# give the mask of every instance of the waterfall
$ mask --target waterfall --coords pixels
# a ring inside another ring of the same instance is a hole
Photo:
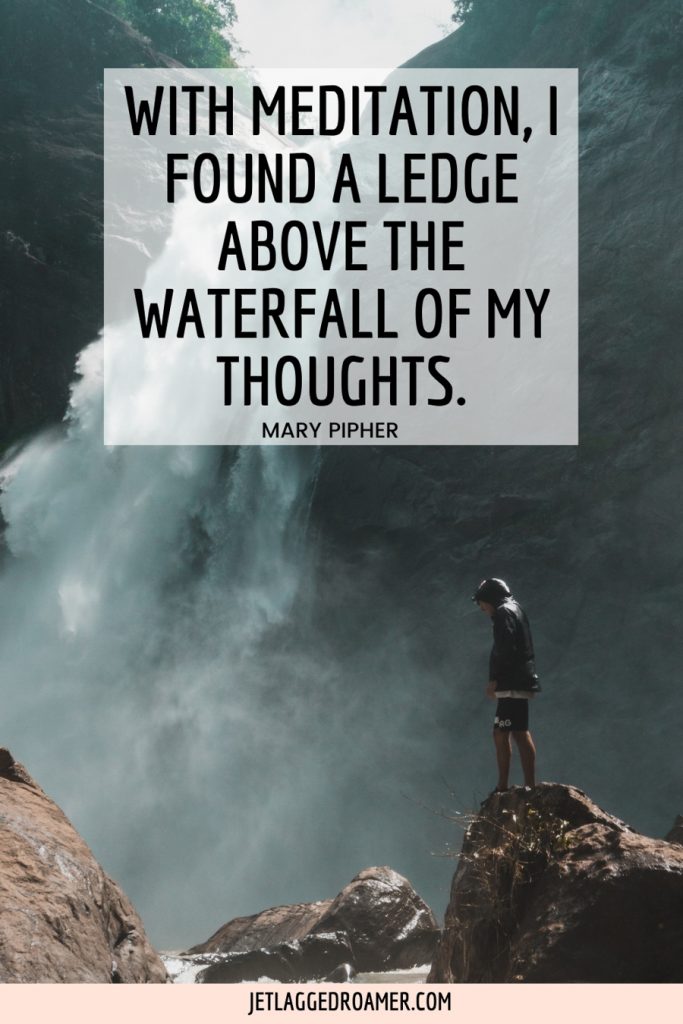
[[[306,575],[305,530],[318,459],[314,448],[102,448],[101,342],[82,352],[66,428],[36,438],[7,461],[2,472],[2,509],[7,550],[0,582],[0,657],[3,668],[3,740],[64,807],[112,873],[116,873],[163,937],[171,930],[168,922],[188,914],[199,894],[162,891],[164,870],[174,877],[188,866],[172,851],[181,849],[199,873],[229,866],[239,885],[240,860],[249,865],[251,816],[256,811],[254,843],[264,825],[247,789],[266,745],[274,755],[279,725],[269,694],[279,681],[269,662],[269,641],[284,624]],[[192,830],[201,846],[193,849]]]
[[[341,615],[313,628],[319,578],[344,607],[354,607],[359,582],[340,554],[321,566],[308,524],[320,461],[319,449],[312,447],[103,447],[103,344],[97,340],[80,354],[66,422],[9,453],[0,471],[0,508],[5,524],[0,574],[0,661],[3,671],[2,741],[69,815],[107,871],[125,887],[159,948],[188,948],[229,919],[277,904],[332,896],[362,867],[390,862],[399,850],[421,863],[428,841],[415,832],[407,841],[403,782],[396,780],[396,752],[415,749],[407,764],[428,762],[424,744],[413,737],[416,708],[402,700],[388,719],[387,695],[413,692],[416,678],[403,622],[378,609],[377,643],[359,642]],[[181,202],[176,206],[168,240],[148,267],[148,278],[169,282],[190,273],[206,286],[213,271],[206,252],[215,252],[223,220],[209,207],[199,217]],[[160,401],[148,363],[132,374],[142,410],[175,407]],[[122,211],[119,240],[141,259],[134,220]],[[141,348],[118,321],[114,344]],[[192,257],[190,269],[177,256],[186,250]],[[306,338],[300,350],[315,349],[315,338]]]
[[[258,858],[265,830],[282,826],[276,807],[267,819],[268,795],[253,796],[278,775],[284,750],[301,742],[295,716],[286,736],[282,729],[283,636],[309,571],[311,547],[305,536],[319,458],[316,448],[103,447],[103,342],[100,338],[80,353],[66,422],[8,454],[0,471],[0,507],[5,523],[0,590],[0,659],[3,669],[2,740],[65,809],[105,867],[125,886],[158,943],[191,943],[230,913],[231,899],[242,909],[260,906]],[[209,234],[217,238],[223,218],[210,208],[194,219],[182,201],[176,205],[172,222],[109,202],[108,225],[145,274],[180,280],[187,269],[179,251],[203,274]],[[156,409],[153,381],[140,377],[141,400]],[[121,323],[117,329],[131,350],[139,344]],[[160,173],[151,149],[146,175]],[[217,900],[224,906],[217,921],[211,912]],[[237,152],[246,145],[241,132],[233,142]],[[185,885],[190,873],[201,881]]]

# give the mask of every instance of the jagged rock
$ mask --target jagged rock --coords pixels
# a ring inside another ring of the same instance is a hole
[[[306,980],[323,978],[354,956],[346,933],[311,934],[301,939],[266,948],[214,956],[221,956],[196,977],[199,983],[231,983],[245,981],[255,981],[263,977],[284,982],[301,982]]]
[[[0,748],[0,982],[49,983],[167,982],[166,970],[147,940],[141,920],[123,892],[103,871],[89,849],[60,809],[52,802],[6,748]]]
[[[388,867],[363,870],[341,891],[316,925],[315,931],[345,930],[352,941],[355,967],[360,971],[407,968],[430,962],[438,934],[438,927],[432,911],[417,894],[406,879]]]
[[[678,815],[672,827],[665,837],[666,841],[683,845],[683,815]]]
[[[683,980],[683,850],[671,843],[639,835],[623,822],[605,813],[577,788],[544,783],[529,794],[520,788],[490,796],[468,827],[453,884],[443,932],[428,981],[439,982],[675,982]]]
[[[353,963],[357,970],[366,971],[406,968],[430,961],[438,935],[438,928],[433,914],[406,879],[388,867],[373,867],[360,872],[333,900],[272,908],[253,916],[234,919],[217,931],[209,940],[192,948],[189,954],[270,951],[286,942],[305,940],[309,937],[334,933],[347,935],[352,954],[338,957],[334,966],[347,960]]]
[[[332,899],[306,904],[285,905],[269,908],[255,915],[235,918],[224,925],[205,942],[192,947],[187,953],[191,954],[222,952],[252,952],[265,947],[273,947],[288,941],[299,940],[311,932],[325,911],[331,905]]]

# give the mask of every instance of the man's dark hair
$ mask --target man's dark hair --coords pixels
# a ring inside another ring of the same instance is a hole
[[[507,584],[503,580],[496,578],[489,578],[482,581],[479,585],[472,598],[475,603],[482,601],[496,606],[507,598],[512,596],[511,591]]]

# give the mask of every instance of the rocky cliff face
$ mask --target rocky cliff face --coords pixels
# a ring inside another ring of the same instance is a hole
[[[478,683],[486,681],[485,638],[468,598],[479,579],[489,575],[507,578],[531,616],[544,690],[535,718],[544,739],[544,772],[576,779],[645,830],[664,831],[681,774],[679,661],[672,612],[682,601],[683,523],[677,509],[683,474],[678,448],[681,360],[679,313],[683,228],[677,181],[681,175],[680,144],[676,130],[682,29],[679,5],[669,1],[615,3],[477,0],[464,27],[411,60],[413,67],[578,66],[580,79],[580,441],[578,448],[325,448],[311,517],[320,535],[320,570],[314,632],[329,644],[329,658],[344,664],[344,686],[349,699],[402,696],[419,685],[420,708],[415,710],[413,737],[429,735],[434,763],[447,764],[463,795],[482,765],[476,744]],[[580,722],[582,756],[578,758],[572,737]],[[609,756],[602,756],[605,724],[609,726]],[[657,756],[645,753],[656,735]]]
[[[86,845],[59,808],[47,796],[6,749],[0,747],[0,982],[45,983],[133,983],[166,982],[166,971],[148,941],[140,918],[123,892],[103,871]]]
[[[0,315],[2,319],[0,355],[0,445],[27,432],[61,419],[66,408],[69,385],[73,379],[75,355],[98,335],[102,317],[102,88],[104,67],[171,66],[175,62],[153,51],[139,34],[89,0],[24,0],[3,5],[0,40],[2,136],[0,142],[2,185],[0,192]]]
[[[676,843],[644,837],[606,813],[575,788],[545,783],[529,794],[520,789],[492,795],[469,824],[452,886],[444,930],[429,979],[436,982],[680,982],[683,978],[683,849]]]

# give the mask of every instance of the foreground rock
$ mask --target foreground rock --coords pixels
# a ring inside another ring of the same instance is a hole
[[[166,982],[165,968],[147,940],[141,920],[122,890],[106,875],[62,811],[45,794],[6,749],[0,747],[0,982],[127,983]]]
[[[438,928],[433,914],[406,879],[388,867],[373,867],[360,872],[334,899],[308,904],[274,907],[250,917],[236,918],[222,927],[206,942],[191,948],[190,954],[232,954],[231,961],[220,971],[217,963],[203,980],[252,980],[251,976],[240,975],[240,964],[234,954],[249,954],[252,959],[243,958],[242,968],[251,972],[267,965],[275,970],[296,972],[296,979],[326,976],[346,962],[359,971],[395,970],[430,963],[438,936]],[[277,977],[264,969],[259,976]]]
[[[641,836],[602,810],[576,788],[544,783],[529,795],[519,788],[490,796],[468,828],[452,886],[445,927],[429,978],[432,982],[683,982],[683,848],[675,843]]]

